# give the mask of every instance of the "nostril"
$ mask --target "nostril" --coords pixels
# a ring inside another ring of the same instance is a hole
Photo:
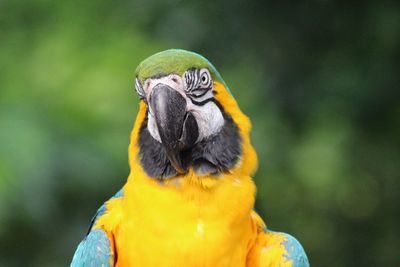
[[[171,80],[176,83],[178,83],[178,79],[176,77],[172,77],[172,79]]]

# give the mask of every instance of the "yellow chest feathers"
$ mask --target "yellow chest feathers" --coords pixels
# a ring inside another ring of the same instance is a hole
[[[108,229],[113,232],[117,254],[117,266],[244,266],[252,233],[250,217],[254,202],[255,187],[250,177],[234,177],[230,175],[223,175],[217,178],[196,178],[190,174],[184,178],[178,178],[162,183],[143,177],[130,177],[125,188],[125,196],[117,202],[119,207],[109,211],[112,218],[119,218],[118,223],[107,223],[114,229]],[[112,215],[113,212],[119,214],[119,216]]]

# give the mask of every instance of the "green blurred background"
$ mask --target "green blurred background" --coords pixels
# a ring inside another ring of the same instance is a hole
[[[133,88],[134,69],[141,60],[158,51],[169,48],[182,48],[196,51],[210,59],[220,71],[245,113],[249,115],[253,123],[252,139],[259,156],[260,166],[255,178],[258,188],[256,207],[271,229],[292,233],[302,242],[313,266],[400,266],[400,119],[399,91],[400,49],[400,2],[371,1],[355,2],[320,0],[291,3],[276,1],[149,1],[145,0],[131,1],[0,1],[0,266],[67,266],[96,209],[122,186],[128,174],[127,151],[129,136],[136,114],[138,100]]]

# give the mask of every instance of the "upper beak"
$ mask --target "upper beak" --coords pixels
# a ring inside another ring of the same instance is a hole
[[[192,147],[196,142],[199,134],[197,122],[192,114],[187,111],[187,106],[185,98],[179,93],[168,85],[160,83],[153,88],[149,98],[149,103],[156,121],[157,126],[160,137],[168,158],[177,172],[182,174],[187,172],[188,168],[189,159],[186,158],[189,153],[183,153]]]

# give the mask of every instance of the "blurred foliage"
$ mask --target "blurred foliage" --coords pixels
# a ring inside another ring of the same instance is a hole
[[[319,0],[290,3],[267,1],[243,1],[233,0],[211,1],[33,1],[3,1],[0,7],[0,266],[67,266],[97,207],[123,185],[128,174],[127,153],[130,131],[137,111],[137,99],[133,90],[133,71],[141,60],[158,51],[172,47],[179,47],[199,52],[214,62],[245,112],[253,121],[253,142],[259,154],[260,166],[255,179],[258,186],[257,207],[271,229],[292,233],[303,243],[313,266],[399,266],[400,230],[400,107],[399,102],[400,10],[398,2],[372,1],[354,2]]]

